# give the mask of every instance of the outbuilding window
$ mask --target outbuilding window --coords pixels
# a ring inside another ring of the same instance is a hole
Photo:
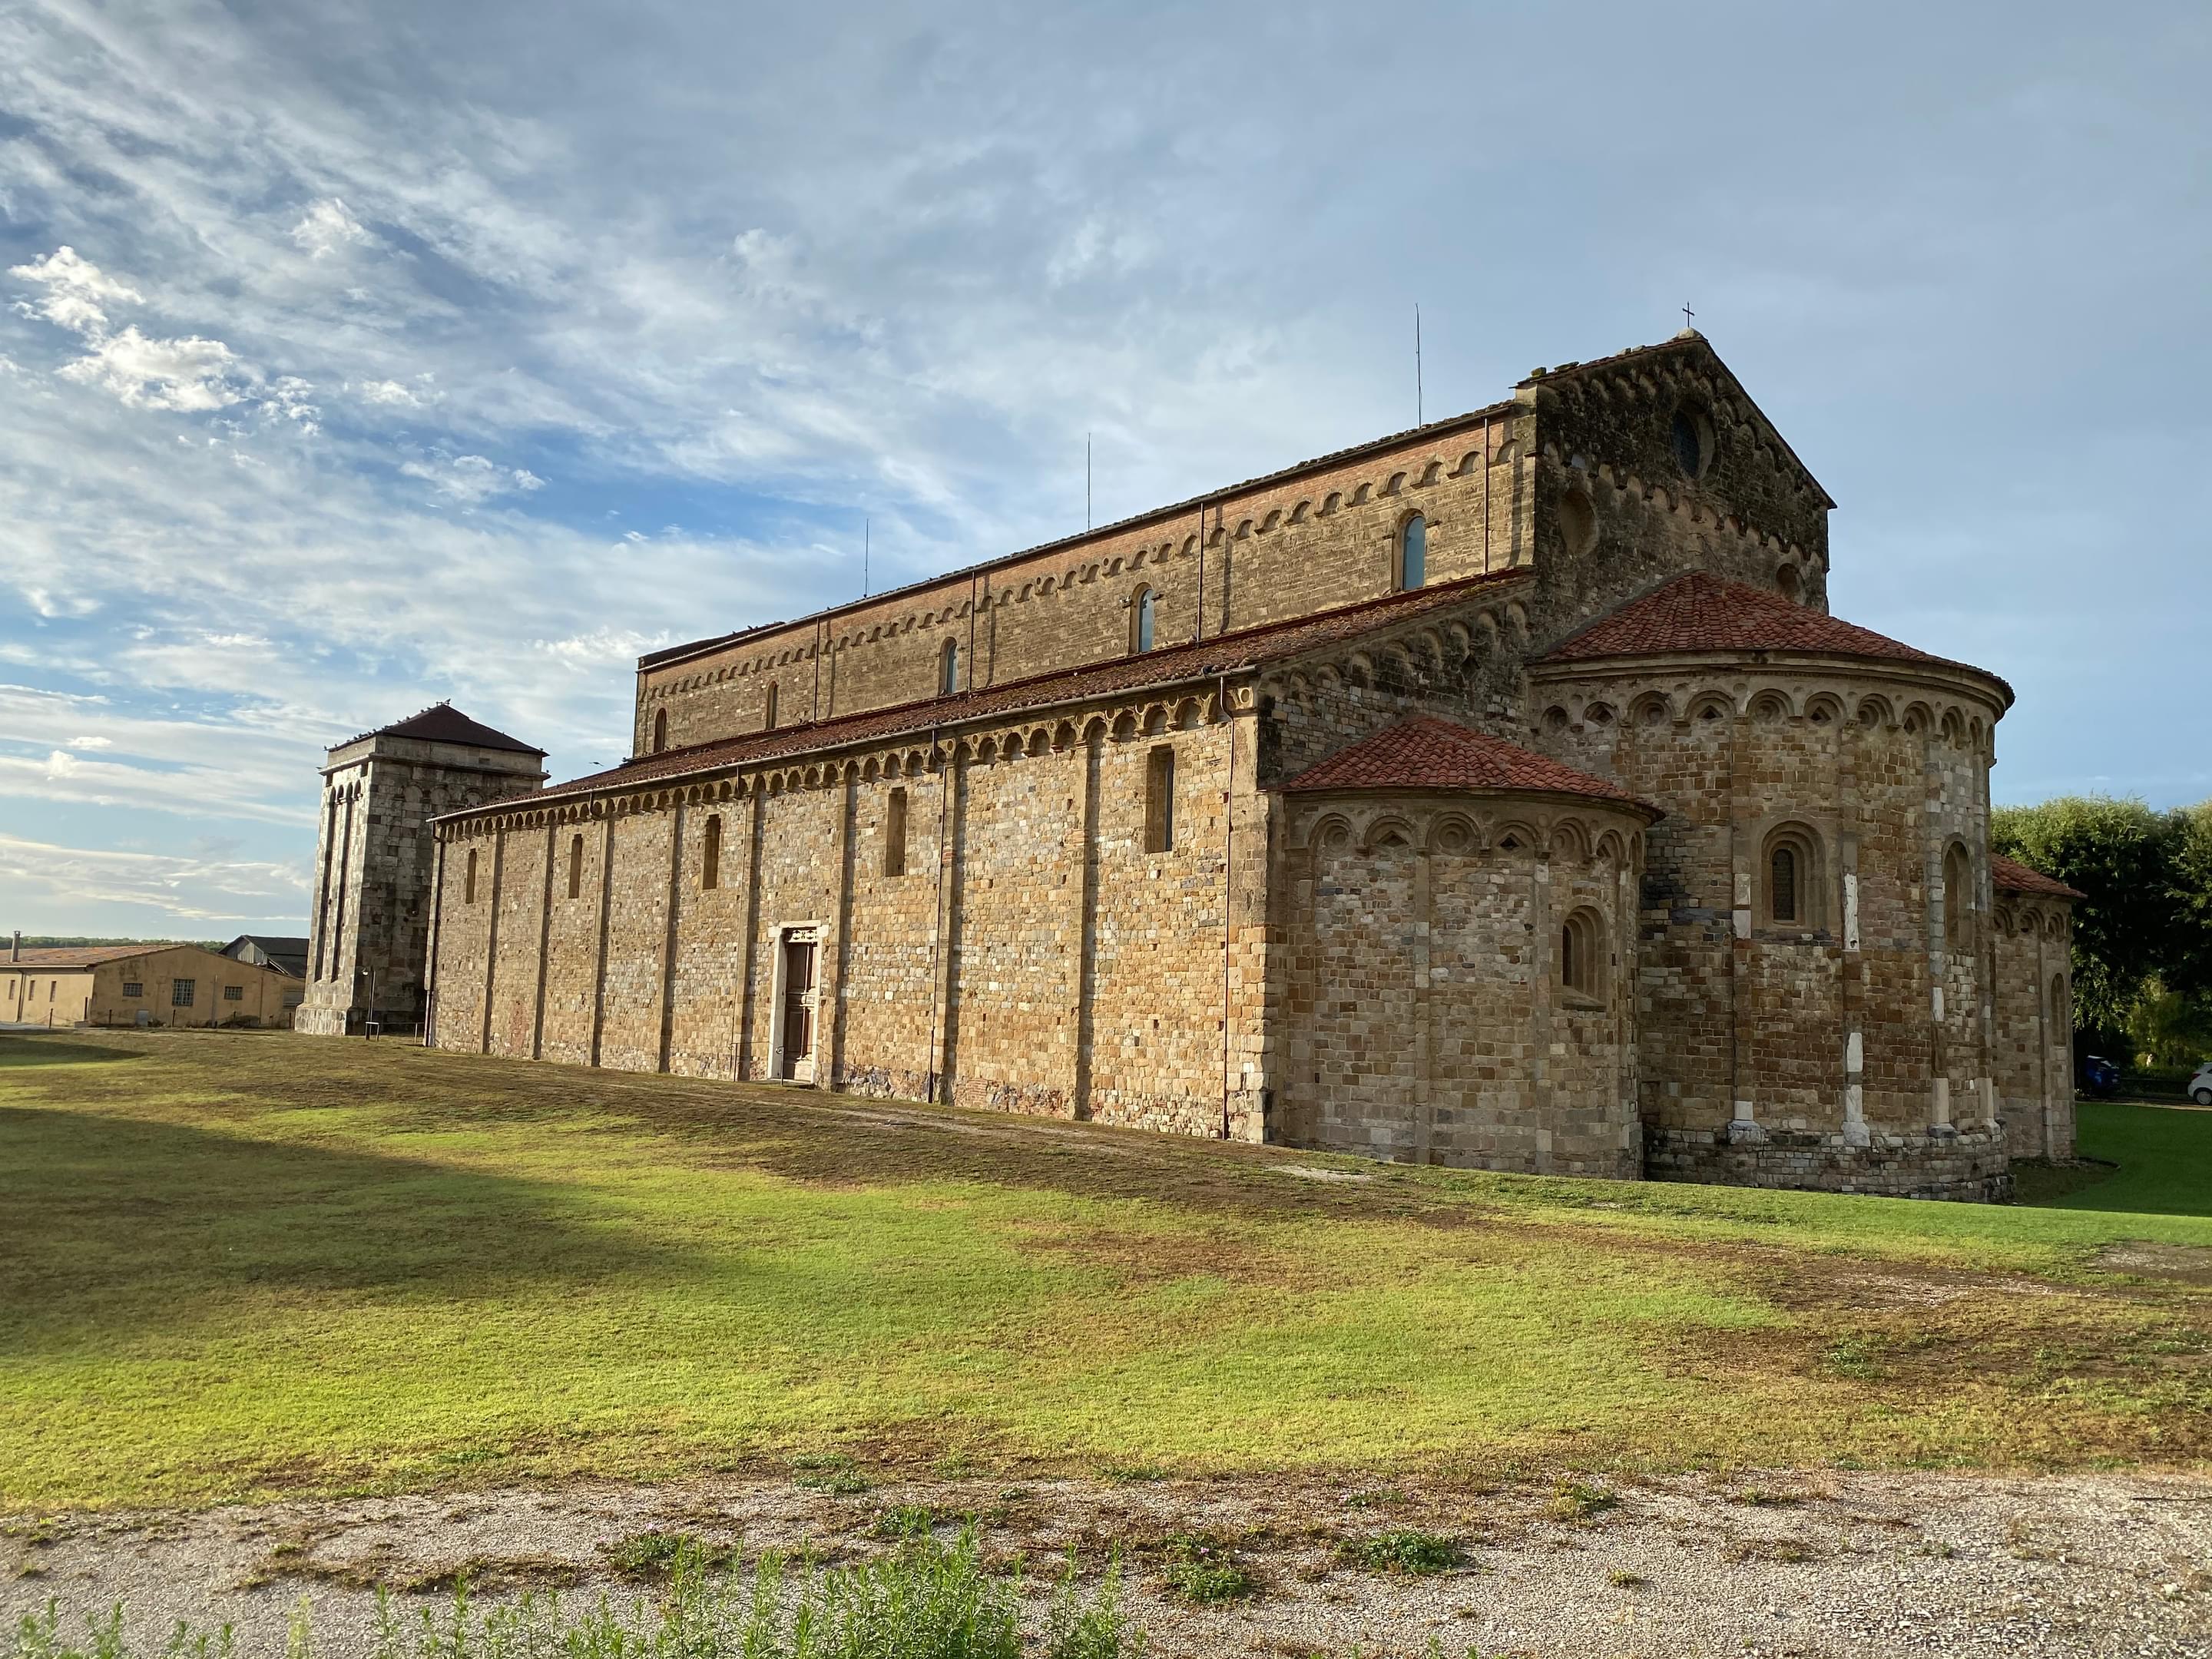
[[[194,1006],[196,993],[196,980],[190,978],[181,978],[173,981],[172,995],[172,1006],[178,1007],[190,1007]]]
[[[143,985],[142,981],[124,981],[121,988],[121,995],[127,999],[137,999],[143,998],[144,994]]]
[[[240,1001],[243,1000],[243,988],[236,985],[227,985],[222,988],[222,999],[227,1001]]]

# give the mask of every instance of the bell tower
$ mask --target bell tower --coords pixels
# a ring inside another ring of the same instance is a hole
[[[374,1023],[384,1030],[413,1032],[421,1026],[434,861],[431,817],[537,790],[545,782],[544,751],[479,723],[442,702],[405,720],[358,736],[328,750],[321,797],[306,997],[295,1017],[295,1029],[318,1035],[344,1036]]]

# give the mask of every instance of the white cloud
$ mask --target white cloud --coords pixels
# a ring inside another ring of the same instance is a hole
[[[117,335],[95,339],[89,355],[64,365],[58,372],[65,378],[101,388],[131,407],[202,413],[240,403],[246,394],[234,377],[242,368],[236,356],[223,342],[195,337],[175,339],[147,338],[133,324]]]
[[[353,216],[342,198],[333,198],[314,202],[302,218],[290,228],[292,240],[317,260],[325,258],[370,240],[370,234]]]
[[[107,319],[101,303],[143,303],[143,295],[134,289],[106,275],[65,244],[42,258],[9,268],[9,274],[44,287],[46,295],[36,306],[37,313],[60,326],[79,333],[97,334],[105,331]]]
[[[148,916],[181,922],[291,921],[304,915],[310,875],[301,863],[225,857],[219,844],[201,854],[165,854],[134,850],[80,848],[28,840],[0,833],[0,881],[16,892],[45,900],[50,913],[83,915],[116,905],[141,910]]]
[[[418,376],[413,386],[393,380],[374,380],[349,383],[348,389],[371,405],[425,409],[443,400],[444,393],[430,384],[434,377],[427,373]]]
[[[427,481],[440,494],[472,507],[500,495],[534,490],[542,487],[544,481],[526,469],[501,467],[483,456],[472,454],[453,455],[441,453],[430,460],[404,462],[399,470],[404,475]]]

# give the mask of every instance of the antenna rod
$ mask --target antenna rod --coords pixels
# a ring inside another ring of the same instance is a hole
[[[1414,306],[1417,389],[1417,425],[1425,424],[1425,400],[1422,367],[1421,329],[1419,307],[1417,301]]]
[[[1085,525],[1086,533],[1092,526],[1092,437],[1091,432],[1086,432],[1086,512]]]
[[[863,599],[868,596],[869,590],[869,562],[872,548],[872,516],[864,516]]]

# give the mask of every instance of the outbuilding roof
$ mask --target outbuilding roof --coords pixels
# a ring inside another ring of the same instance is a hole
[[[1993,853],[1990,856],[1992,884],[1997,890],[2082,900],[2086,895],[2067,884],[2008,857]]]
[[[1544,663],[1569,663],[1610,658],[1719,651],[1756,651],[1876,659],[1963,669],[1982,675],[1987,672],[1921,651],[1898,641],[1786,599],[1776,592],[1700,571],[1676,577],[1575,633],[1538,659]]]
[[[145,941],[115,945],[67,946],[21,946],[19,961],[10,951],[0,951],[0,969],[10,967],[34,967],[60,970],[88,969],[108,963],[179,947],[180,941]]]
[[[1607,781],[1507,741],[1425,715],[1401,721],[1310,767],[1280,787],[1289,792],[1374,790],[1471,790],[1524,792],[1582,796],[1639,809],[1656,819],[1660,811]]]

